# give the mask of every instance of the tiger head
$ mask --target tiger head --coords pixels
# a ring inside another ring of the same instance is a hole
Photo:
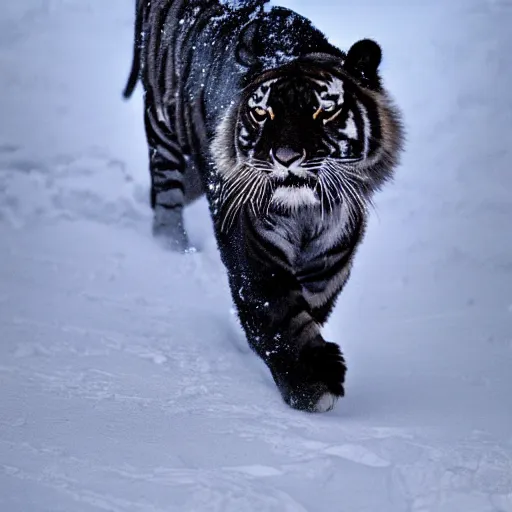
[[[399,114],[381,85],[378,69],[381,59],[381,50],[378,44],[370,40],[361,40],[353,45],[343,60],[325,54],[313,54],[276,69],[262,73],[246,87],[239,102],[219,128],[214,144],[214,154],[219,172],[225,181],[225,200],[248,203],[256,211],[264,205],[281,209],[295,209],[303,207],[315,207],[330,210],[343,203],[356,210],[363,210],[372,193],[391,177],[393,168],[397,163],[402,137]]]

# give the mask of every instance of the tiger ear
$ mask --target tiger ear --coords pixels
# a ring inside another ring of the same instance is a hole
[[[370,39],[363,39],[353,44],[346,57],[344,65],[347,70],[357,78],[365,78],[369,79],[377,77],[377,71],[382,59],[382,51],[379,45],[374,41]]]
[[[240,33],[239,40],[236,50],[236,58],[238,63],[246,67],[250,67],[256,64],[258,61],[256,54],[255,43],[256,37],[258,30],[258,25],[256,21],[252,21],[245,26]]]

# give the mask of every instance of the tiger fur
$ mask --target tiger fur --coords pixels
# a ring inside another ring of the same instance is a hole
[[[140,79],[143,85],[145,126],[149,149],[154,233],[182,250],[189,246],[182,216],[184,206],[205,192],[221,257],[227,271],[231,294],[249,344],[267,365],[284,400],[293,408],[314,412],[330,410],[344,393],[346,364],[338,345],[323,339],[321,330],[349,276],[355,252],[363,238],[373,194],[392,178],[402,148],[403,132],[400,113],[382,84],[378,69],[382,58],[380,46],[369,38],[358,41],[346,52],[335,47],[305,18],[281,6],[269,9],[265,0],[223,2],[219,0],[137,0],[133,66],[124,94],[128,98]]]

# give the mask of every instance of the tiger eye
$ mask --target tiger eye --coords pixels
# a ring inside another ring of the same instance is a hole
[[[337,109],[338,105],[334,102],[321,106],[317,109],[313,115],[313,119],[316,120],[320,115],[324,124],[326,124],[334,119],[338,116],[341,111],[341,107]],[[326,114],[334,114],[329,117],[326,116]]]
[[[250,114],[254,121],[258,123],[262,123],[267,117],[268,113],[267,110],[264,109],[260,107],[256,107],[252,109],[251,108]]]

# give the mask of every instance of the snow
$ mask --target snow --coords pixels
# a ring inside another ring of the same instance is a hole
[[[4,3],[0,12],[0,506],[2,512],[336,511],[345,512],[512,512],[512,258],[511,87],[512,1],[461,0],[420,2],[357,0],[285,3],[313,20],[335,43],[347,48],[358,38],[372,36],[384,46],[384,80],[404,110],[408,134],[407,150],[395,182],[376,198],[376,211],[349,284],[327,328],[327,337],[342,344],[349,367],[346,395],[330,413],[312,415],[290,410],[281,400],[266,368],[249,350],[232,314],[227,282],[216,249],[204,200],[191,207],[186,218],[197,253],[172,255],[152,240],[140,89],[128,104],[120,97],[130,66],[133,6],[125,0],[22,0]]]

